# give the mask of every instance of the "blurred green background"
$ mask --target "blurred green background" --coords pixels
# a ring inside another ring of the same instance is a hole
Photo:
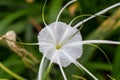
[[[14,30],[17,36],[17,41],[21,41],[25,43],[33,43],[38,42],[37,37],[37,36],[39,32],[44,26],[43,22],[42,21],[42,8],[45,1],[46,0],[0,0],[0,35],[4,35],[5,34],[10,30]],[[39,48],[38,46],[18,45],[13,49],[7,45],[9,44],[4,40],[0,40],[0,62],[6,66],[8,68],[19,75],[27,79],[28,80],[35,80],[37,76],[39,64],[41,60],[42,56],[43,55],[39,52]],[[116,79],[116,80],[120,80],[120,46],[118,45],[113,45],[101,44],[103,45],[98,45],[106,54],[109,59],[111,63],[110,65],[105,55],[98,49],[90,45],[85,45],[83,55],[78,61],[83,65],[96,76],[101,80],[111,80],[109,76],[110,76]],[[118,7],[111,10],[104,14],[106,17],[99,16],[89,21],[84,24],[82,29],[80,30],[83,37],[83,40],[96,39],[102,39],[119,41],[120,39],[120,24],[119,20],[120,16],[120,8]],[[71,20],[77,16],[84,14],[93,14],[97,12],[118,2],[120,1],[118,0],[78,0],[78,2],[72,4],[65,9],[60,17],[59,21],[63,21],[68,24]],[[45,19],[47,24],[54,22],[59,11],[66,3],[70,1],[71,0],[48,0],[45,9]],[[83,75],[82,71],[72,64],[71,65],[65,68],[64,69],[67,76],[68,80],[82,80],[79,78],[72,75],[81,76],[82,76],[88,80],[94,80],[86,73]],[[52,68],[50,74],[49,74],[47,79],[50,80],[63,80],[63,78],[59,69],[58,65],[55,64]],[[6,79],[11,80],[16,80],[14,77],[4,71],[0,65],[0,80]],[[83,17],[78,19],[74,21],[73,25],[77,23],[87,17]],[[22,56],[18,55],[19,53],[23,55]],[[23,56],[26,54],[27,54],[27,56]],[[22,49],[20,52],[18,51]],[[32,56],[33,58],[30,57]]]

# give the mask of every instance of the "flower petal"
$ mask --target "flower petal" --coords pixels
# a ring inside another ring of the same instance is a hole
[[[58,20],[61,14],[66,7],[72,3],[78,0],[72,0],[66,4],[60,11],[58,14],[57,19],[56,17],[56,22],[58,22]]]
[[[38,38],[39,43],[40,42],[44,41],[45,43],[45,41],[48,42],[55,44],[56,40],[54,34],[55,31],[52,29],[48,27],[46,27],[42,29],[39,33]]]
[[[67,80],[67,78],[61,65],[61,63],[58,57],[59,66],[64,79],[65,80]]]
[[[45,56],[43,56],[43,57],[40,64],[39,68],[38,79],[39,80],[43,79],[42,78],[42,70],[43,72],[42,68],[43,70],[43,65],[45,58]]]
[[[99,12],[85,19],[78,23],[74,26],[76,28],[82,24],[83,24],[88,21],[96,17],[97,16],[101,15],[105,13],[109,10],[111,10],[111,9],[116,7],[119,6],[120,6],[120,3],[117,3],[113,5],[103,10],[102,10]]]
[[[83,43],[81,44],[89,44],[93,43],[104,44],[120,44],[120,42],[116,41],[104,40],[86,40],[81,42]]]
[[[49,31],[45,28],[42,30],[41,31],[39,34],[38,38],[39,42],[39,49],[43,54],[47,54],[46,57],[50,60],[52,60],[52,56],[55,54],[58,55],[54,57],[53,62],[58,64],[57,58],[60,57],[60,61],[62,66],[66,67],[67,66],[71,63],[73,62],[69,60],[61,50],[65,51],[65,52],[75,60],[79,58],[80,56],[81,58],[82,52],[82,44],[79,45],[74,43],[74,42],[78,42],[81,43],[82,39],[80,32],[79,33],[77,29],[70,26],[65,23],[61,22],[57,22],[57,28],[56,26],[56,22],[55,22],[53,23],[49,25],[48,24],[49,29],[53,32],[51,33],[55,33],[53,35],[55,38],[55,40],[53,40],[53,39]],[[51,47],[47,53],[45,53],[46,49],[50,48],[48,47]],[[70,46],[70,45],[72,42],[74,46]],[[57,46],[60,46],[59,50],[58,48],[57,50]],[[56,45],[54,41],[56,41],[57,42]],[[69,45],[67,46],[64,45]]]
[[[92,77],[93,77],[94,80],[98,80],[98,78],[97,78],[89,71],[83,66],[78,62],[76,61],[75,60],[74,64],[79,67],[83,69],[85,71]]]
[[[90,72],[83,66],[78,62],[70,56],[64,51],[62,52],[67,56],[67,60],[68,59],[77,66],[81,68],[85,71],[92,77],[95,79],[93,80],[99,80]]]

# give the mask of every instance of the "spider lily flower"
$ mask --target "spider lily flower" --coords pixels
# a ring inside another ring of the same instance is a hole
[[[90,75],[94,80],[98,80],[98,78],[96,77],[83,66],[76,60],[81,57],[83,50],[83,45],[86,44],[96,43],[113,44],[120,44],[120,42],[115,41],[103,40],[82,40],[82,37],[79,30],[77,28],[82,24],[95,17],[105,13],[106,12],[111,9],[120,5],[120,3],[115,4],[95,14],[89,17],[78,23],[74,26],[71,26],[71,22],[70,24],[66,24],[65,22],[58,21],[61,14],[66,7],[77,0],[72,0],[66,4],[60,11],[56,19],[56,21],[48,25],[45,23],[44,16],[43,17],[43,21],[46,27],[42,29],[39,33],[38,37],[39,45],[39,51],[43,53],[43,57],[41,61],[40,68],[39,66],[38,80],[42,80],[42,71],[45,58],[49,59],[50,61],[50,66],[53,62],[54,63],[58,64],[64,79],[65,80],[67,80],[67,78],[62,67],[66,67],[70,65],[72,63],[76,65],[78,67],[80,67]]]

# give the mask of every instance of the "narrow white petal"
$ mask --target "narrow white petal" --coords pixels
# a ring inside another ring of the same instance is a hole
[[[60,11],[58,14],[57,19],[56,17],[56,22],[58,22],[58,20],[61,14],[66,7],[72,3],[78,0],[72,0],[66,4]]]
[[[75,65],[80,67],[85,71],[92,77],[93,77],[94,80],[98,80],[98,78],[97,78],[90,72],[83,66],[78,62],[76,60],[74,63]]]
[[[94,78],[94,80],[99,80],[91,73],[83,66],[75,60],[64,51],[63,51],[66,56],[67,56],[69,60],[73,62],[76,66],[79,66],[90,75],[90,76]]]
[[[42,68],[43,70],[43,65],[45,58],[45,57],[44,55],[41,61],[41,63],[39,67],[38,80],[42,80],[42,70],[43,72]],[[51,61],[48,67],[49,69],[51,67],[52,61]]]
[[[59,50],[57,54],[58,54],[60,62],[62,67],[67,67],[68,65],[72,63],[64,53],[60,50]],[[59,62],[56,63],[59,64]],[[68,54],[68,53],[67,52],[67,54]]]
[[[42,80],[42,70],[43,72],[42,68],[43,70],[43,65],[45,58],[47,54],[47,52],[51,47],[49,47],[45,52],[46,54],[43,55],[39,68],[38,76],[38,80]]]
[[[66,55],[67,59],[68,59],[72,62],[75,62],[75,60],[67,53],[63,50],[60,50]]]
[[[42,11],[42,19],[45,26],[47,26],[46,22],[45,21],[44,13],[45,9],[44,11],[47,1],[48,0],[45,0],[45,1]]]
[[[55,53],[52,58],[52,60],[50,60],[50,62],[48,66],[47,70],[50,70],[52,64],[55,57]],[[42,69],[41,67],[41,72],[39,71],[41,74],[40,79],[37,80],[42,80],[42,76],[41,78],[42,74]],[[47,52],[44,56],[48,54]],[[43,66],[42,65],[42,67],[43,67]]]
[[[81,42],[83,43],[81,44],[89,44],[93,43],[104,44],[120,44],[120,42],[116,41],[103,40],[86,40]]]
[[[52,57],[50,59],[48,58],[50,61],[50,66],[53,62],[58,64],[59,63],[57,59],[58,59],[59,56],[58,51],[55,50],[53,53]],[[49,53],[48,52],[48,54],[49,54]]]
[[[76,28],[82,24],[88,21],[93,18],[95,18],[95,17],[105,13],[109,10],[115,7],[120,6],[120,3],[117,3],[113,5],[97,13],[83,20],[74,26]]]
[[[42,80],[42,73],[43,65],[45,58],[45,57],[44,55],[41,61],[41,63],[39,67],[38,78],[38,80]]]
[[[59,58],[58,56],[58,61],[61,72],[63,76],[64,80],[67,80],[67,78],[61,65],[61,63],[59,59]]]

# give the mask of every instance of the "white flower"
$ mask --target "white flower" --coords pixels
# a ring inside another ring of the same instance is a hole
[[[59,63],[58,58],[60,61],[62,66],[66,67],[67,66],[71,63],[73,62],[68,58],[68,54],[70,56],[72,56],[73,60],[75,60],[81,56],[82,52],[82,39],[80,32],[79,32],[76,34],[75,34],[78,30],[77,29],[70,26],[62,22],[57,22],[57,29],[56,26],[56,22],[53,23],[49,25],[49,26],[45,28],[40,32],[38,37],[40,46],[39,49],[43,54],[45,56],[50,60],[52,60],[52,57],[55,56],[53,59],[53,62],[58,64]],[[81,43],[81,44],[77,45],[74,45],[75,42]],[[69,46],[71,45],[73,44],[73,46]],[[79,55],[78,53],[79,51]],[[72,36],[73,35],[75,36]]]
[[[99,15],[100,15],[113,8],[120,5],[120,3],[115,4],[101,11],[90,17],[89,17],[72,27],[70,24],[67,24],[63,22],[58,21],[59,18],[63,10],[70,4],[78,0],[72,0],[64,6],[60,11],[57,17],[55,22],[54,22],[49,25],[46,24],[43,17],[43,21],[46,26],[46,27],[42,29],[39,33],[38,37],[39,45],[39,51],[43,53],[43,57],[41,61],[40,67],[39,69],[38,80],[41,80],[43,64],[44,64],[45,57],[50,60],[50,64],[55,63],[59,65],[61,71],[64,78],[64,80],[68,80],[67,79],[63,70],[62,67],[67,67],[69,64],[74,63],[75,65],[80,67],[87,72],[90,76],[94,78],[94,80],[99,80],[91,73],[76,60],[81,57],[83,50],[83,48],[82,48],[84,44],[97,43],[115,44],[120,44],[120,43],[115,41],[99,40],[87,40],[83,41],[82,38],[82,37],[77,27],[89,20]]]

